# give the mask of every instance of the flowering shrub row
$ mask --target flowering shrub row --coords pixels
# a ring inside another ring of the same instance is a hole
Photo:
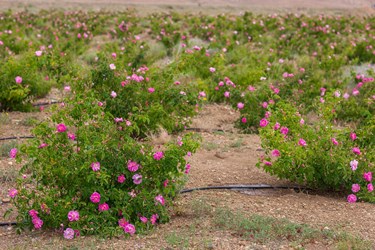
[[[20,161],[23,157],[27,162],[22,169],[17,189],[11,189],[10,194],[18,210],[18,221],[35,229],[50,228],[61,230],[65,238],[70,239],[82,234],[100,234],[108,236],[117,235],[124,232],[129,235],[147,230],[157,223],[168,221],[168,206],[183,184],[185,175],[189,172],[190,166],[187,161],[198,145],[188,134],[162,146],[156,147],[136,141],[131,136],[135,126],[116,121],[94,97],[77,95],[73,100],[57,107],[58,111],[49,122],[45,122],[36,127],[34,131],[36,137],[29,146],[23,146],[19,152],[13,148],[9,156]]]
[[[260,134],[262,141],[262,146],[266,151],[266,155],[262,156],[257,166],[261,167],[273,175],[315,188],[326,190],[353,191],[348,197],[348,202],[355,202],[359,197],[369,201],[374,201],[373,184],[372,174],[375,168],[374,161],[374,148],[372,144],[361,143],[360,134],[347,128],[336,128],[331,121],[333,111],[323,103],[319,105],[321,119],[309,125],[298,111],[298,109],[289,104],[280,101],[275,107],[269,110],[269,116],[260,120]],[[364,127],[362,131],[370,130]],[[372,139],[375,134],[371,134]]]

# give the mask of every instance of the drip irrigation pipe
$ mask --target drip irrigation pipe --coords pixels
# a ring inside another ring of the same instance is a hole
[[[263,184],[255,184],[253,185],[234,185],[218,186],[214,186],[200,187],[188,189],[181,190],[180,193],[187,193],[195,191],[206,190],[221,190],[225,189],[230,190],[249,189],[292,189],[300,191],[301,190],[312,190],[309,188],[297,186],[275,186]]]
[[[188,189],[181,190],[179,193],[189,193],[194,191],[205,190],[230,190],[249,189],[253,189],[251,190],[260,189],[292,189],[300,191],[301,190],[311,190],[310,188],[295,186],[275,186],[263,184],[256,184],[252,185],[236,185],[218,186],[214,186],[200,187]],[[2,222],[1,224],[0,222],[0,227],[5,226],[17,225],[17,222]]]
[[[216,132],[231,133],[233,132],[229,131],[226,131],[222,129],[207,129],[203,128],[189,127],[191,128],[186,128],[187,131],[203,132],[213,133]]]
[[[57,104],[62,103],[62,101],[48,101],[50,102],[39,103],[31,104],[36,107],[39,106],[43,106]]]
[[[12,136],[14,137],[10,137],[0,138],[0,141],[4,140],[8,140],[23,139],[27,139],[36,138],[33,136]]]
[[[213,129],[195,128],[188,128],[185,130],[189,131],[204,132],[214,133],[212,132],[230,132],[220,129]],[[10,137],[0,138],[0,141],[7,140],[23,139],[27,139],[36,138],[33,136],[12,136],[14,137]],[[41,105],[38,106],[42,106],[42,103]]]

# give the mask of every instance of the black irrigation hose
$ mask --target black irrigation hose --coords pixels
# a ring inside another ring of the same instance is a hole
[[[189,127],[191,128],[186,128],[187,131],[203,132],[207,132],[211,133],[216,132],[229,132],[230,134],[230,131],[226,131],[222,129],[207,129],[203,128]]]
[[[214,186],[200,187],[188,189],[181,190],[179,193],[189,193],[194,191],[203,190],[223,190],[228,189],[228,190],[249,189],[292,189],[300,191],[301,190],[311,190],[310,188],[295,186],[275,186],[263,184],[255,184],[253,185],[236,185],[218,186]],[[17,222],[2,222],[1,224],[0,222],[0,227],[5,226],[17,225]]]
[[[226,189],[230,190],[247,189],[254,189],[252,190],[259,189],[292,189],[300,191],[301,190],[312,190],[312,189],[304,187],[296,186],[275,186],[263,184],[255,184],[253,185],[236,185],[218,186],[214,186],[200,187],[188,189],[181,190],[180,193],[187,193],[195,191],[204,190],[221,190]]]
[[[49,105],[62,103],[62,101],[48,101],[50,102],[39,103],[31,104],[34,106],[45,106]]]
[[[36,138],[33,136],[12,136],[14,137],[10,137],[0,138],[0,141],[4,140],[8,140],[23,139],[27,139]]]
[[[1,222],[0,225],[0,227],[5,226],[10,226],[17,225],[17,222]]]

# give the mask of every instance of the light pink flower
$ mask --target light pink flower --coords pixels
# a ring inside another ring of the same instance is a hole
[[[372,179],[372,172],[366,172],[363,174],[363,178],[367,181],[370,182]]]
[[[151,93],[155,92],[155,89],[153,88],[148,88],[148,92]]]
[[[16,189],[10,189],[9,191],[9,195],[11,198],[15,198],[17,196],[18,192],[18,190]]]
[[[124,228],[125,233],[130,233],[128,234],[133,235],[136,231],[135,226],[132,224],[128,223]]]
[[[358,89],[353,89],[352,91],[352,95],[355,96],[359,95],[360,91],[359,93]]]
[[[78,221],[80,217],[79,214],[79,212],[77,211],[71,210],[73,211],[69,211],[68,214],[68,220],[71,221]]]
[[[39,57],[41,56],[43,52],[41,51],[36,51],[35,54],[38,58]]]
[[[64,91],[69,92],[71,91],[71,87],[69,86],[65,86],[64,89]]]
[[[136,172],[138,170],[139,166],[140,165],[136,162],[132,161],[129,160],[127,166],[129,171],[134,172]]]
[[[63,234],[65,239],[69,239],[69,240],[73,239],[75,235],[75,231],[71,228],[67,228],[64,230],[64,234]]]
[[[163,196],[162,195],[158,195],[155,197],[155,201],[160,203],[160,204],[164,206],[165,204],[165,200]]]
[[[110,64],[109,67],[111,70],[115,70],[116,68],[115,64]]]
[[[143,216],[141,216],[140,219],[142,223],[146,224],[148,222],[148,218],[147,218]]]
[[[280,124],[277,122],[276,122],[273,128],[275,130],[281,129],[280,128]]]
[[[224,91],[224,97],[229,98],[230,96],[230,92],[226,91],[225,93]]]
[[[308,145],[307,144],[305,140],[301,138],[300,138],[298,143],[299,145],[304,147]]]
[[[107,203],[103,203],[98,205],[98,210],[101,212],[109,210],[109,207]]]
[[[300,125],[304,125],[305,123],[304,119],[301,118],[300,121]]]
[[[116,98],[117,97],[117,93],[114,91],[112,91],[110,95],[111,95],[112,98]]]
[[[358,165],[358,161],[356,160],[352,160],[351,162],[350,160],[350,165],[352,170],[355,171],[357,169]]]
[[[131,178],[133,179],[133,183],[137,185],[139,185],[142,181],[142,176],[138,174],[136,174]]]
[[[40,144],[38,148],[43,148],[48,146],[49,145],[45,143],[41,143],[43,144]]]
[[[98,102],[98,106],[101,107],[103,106],[103,103],[102,102]]]
[[[357,199],[356,195],[352,194],[350,194],[349,196],[348,194],[347,201],[350,203],[354,203],[358,200]]]
[[[126,179],[124,175],[123,174],[118,176],[117,180],[119,183],[123,183],[125,180]]]
[[[352,187],[352,189],[351,189],[353,193],[356,193],[360,191],[360,185],[358,184],[353,184]]]
[[[209,69],[211,73],[213,73],[217,70],[213,67],[210,67]]]
[[[110,55],[114,58],[118,57],[117,56],[117,54],[115,53],[113,53]]]
[[[344,93],[343,98],[345,99],[347,99],[351,96],[347,93]]]
[[[268,123],[268,120],[267,120],[264,118],[260,120],[260,127],[264,127],[268,125],[269,121]]]
[[[76,137],[75,134],[71,133],[69,133],[67,134],[68,138],[69,139],[73,141],[77,138]]]
[[[154,152],[153,158],[156,160],[160,160],[164,157],[164,153],[160,151],[155,153]]]
[[[101,196],[100,195],[98,192],[94,192],[90,197],[91,202],[95,203],[99,203],[100,201]]]
[[[263,102],[262,105],[263,108],[267,108],[268,107],[268,103],[267,102]]]
[[[123,122],[123,118],[119,118],[118,117],[114,118],[114,120],[116,123],[121,122]]]
[[[14,157],[15,159],[18,151],[17,148],[12,148],[9,153],[9,157],[14,159]]]
[[[350,132],[350,137],[352,141],[356,140],[356,137],[357,139],[356,133],[352,132],[351,134]]]
[[[94,172],[95,170],[95,172],[100,170],[100,162],[93,162],[92,164],[91,162],[91,167]]]
[[[67,128],[66,128],[65,124],[61,123],[62,124],[58,124],[57,127],[57,132],[61,133],[66,131]]]
[[[238,110],[239,109],[243,109],[244,108],[244,104],[241,102],[240,101],[237,105]]]
[[[23,77],[18,76],[16,78],[15,76],[15,81],[17,84],[21,84],[23,79],[21,78]]]

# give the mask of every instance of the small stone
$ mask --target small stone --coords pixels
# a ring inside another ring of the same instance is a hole
[[[12,200],[9,198],[3,198],[2,201],[4,203],[8,203]]]

